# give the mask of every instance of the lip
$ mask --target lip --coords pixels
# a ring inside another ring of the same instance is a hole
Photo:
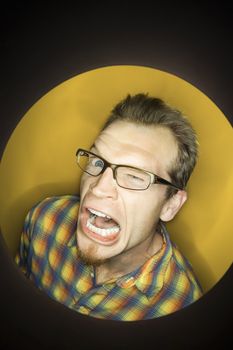
[[[117,233],[113,233],[112,235],[105,237],[104,237],[93,232],[89,230],[86,224],[89,217],[89,213],[88,208],[96,210],[101,212],[107,215],[112,217],[114,221],[114,219],[111,215],[100,209],[95,207],[95,208],[88,206],[87,208],[86,206],[82,208],[81,213],[80,220],[81,228],[84,234],[85,234],[92,240],[103,245],[112,245],[119,239],[121,230]]]

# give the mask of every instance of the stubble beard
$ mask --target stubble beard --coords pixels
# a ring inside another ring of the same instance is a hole
[[[84,264],[89,265],[96,267],[97,267],[103,264],[107,261],[107,259],[96,257],[96,252],[97,248],[96,248],[95,244],[90,244],[90,245],[85,251],[83,248],[83,250],[78,247],[77,252],[77,258],[83,262]]]

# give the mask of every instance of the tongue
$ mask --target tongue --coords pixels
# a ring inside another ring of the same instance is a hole
[[[113,219],[109,220],[104,219],[106,218],[100,217],[96,217],[94,223],[95,226],[103,229],[111,228],[115,226],[119,226],[118,225]]]

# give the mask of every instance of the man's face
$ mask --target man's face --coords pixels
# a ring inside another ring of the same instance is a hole
[[[81,180],[80,193],[80,208],[78,220],[77,237],[79,249],[89,262],[93,264],[122,255],[126,251],[139,252],[144,249],[144,242],[154,235],[156,225],[166,205],[166,185],[152,184],[147,190],[141,191],[130,190],[119,187],[113,177],[112,168],[107,168],[104,173],[96,177],[83,173]],[[167,171],[176,157],[177,153],[177,145],[170,131],[166,128],[149,126],[141,126],[126,122],[118,121],[112,124],[102,132],[96,140],[91,151],[102,157],[111,163],[132,166],[152,172],[170,181]],[[102,213],[113,219],[103,218]],[[92,213],[96,213],[100,216],[95,217]]]

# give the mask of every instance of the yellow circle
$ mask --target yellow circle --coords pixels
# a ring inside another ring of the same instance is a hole
[[[79,75],[62,83],[44,96],[27,112],[14,131],[5,149],[0,166],[0,217],[1,229],[12,254],[16,252],[23,223],[27,211],[38,201],[48,196],[78,193],[80,172],[76,165],[75,152],[78,147],[89,147],[95,138],[113,106],[128,93],[132,94],[142,92],[161,98],[187,115],[198,134],[200,149],[199,160],[188,186],[189,199],[178,215],[168,226],[172,238],[191,262],[198,277],[205,291],[209,290],[224,274],[232,262],[232,247],[233,239],[231,227],[233,200],[233,166],[232,157],[233,143],[231,126],[219,108],[203,93],[187,82],[171,74],[151,68],[139,66],[111,66],[93,70]]]

